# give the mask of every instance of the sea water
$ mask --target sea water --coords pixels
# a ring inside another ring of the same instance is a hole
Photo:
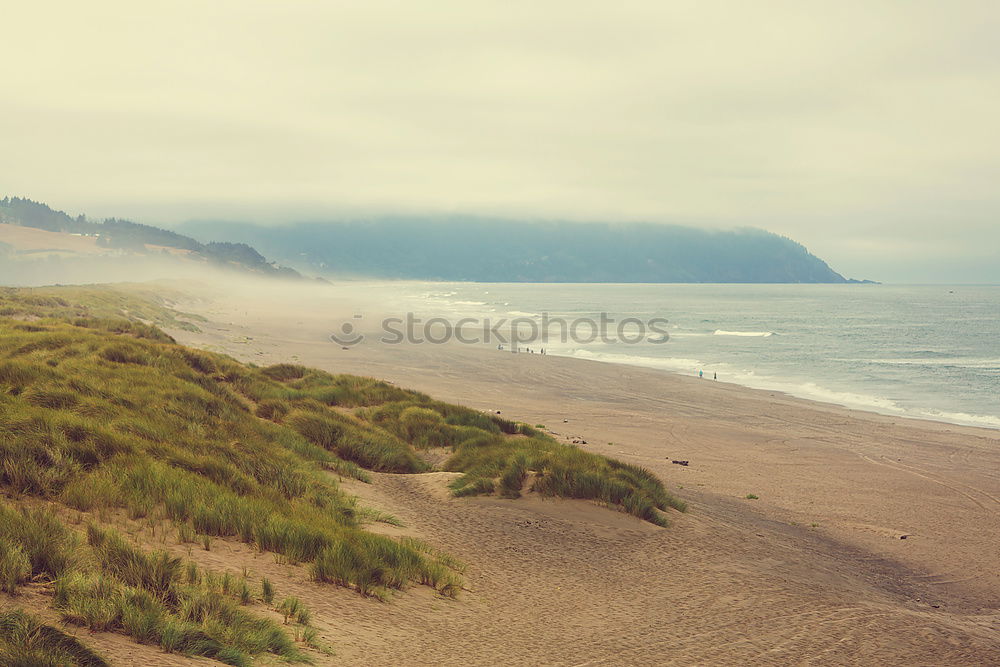
[[[516,318],[541,321],[542,317],[598,319],[603,312],[610,318],[666,319],[667,337],[650,332],[638,342],[623,342],[610,335],[605,341],[535,340],[522,345],[551,354],[655,368],[729,382],[889,414],[1000,428],[1000,286],[775,285],[395,283],[390,289],[397,307],[454,320],[464,317]]]

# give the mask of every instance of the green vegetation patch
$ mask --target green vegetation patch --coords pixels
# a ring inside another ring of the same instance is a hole
[[[149,302],[142,293],[89,288],[53,291],[0,289],[0,305],[8,315],[0,320],[0,484],[13,499],[40,498],[100,517],[115,509],[134,520],[173,521],[180,540],[212,549],[212,539],[231,538],[280,555],[282,562],[307,564],[312,578],[381,598],[412,584],[426,585],[449,597],[461,590],[460,564],[421,542],[369,534],[362,524],[377,515],[340,490],[333,474],[368,481],[368,472],[419,473],[430,469],[421,454],[432,447],[451,450],[443,469],[463,473],[451,486],[456,496],[498,493],[514,499],[526,490],[546,495],[594,500],[663,526],[667,509],[685,510],[651,472],[561,443],[528,425],[443,402],[375,379],[329,373],[286,363],[259,369],[218,354],[184,348],[147,321],[173,322],[163,301]],[[90,526],[85,542],[51,511],[0,508],[0,589],[13,595],[28,581],[52,581],[56,605],[66,620],[94,630],[113,630],[161,648],[241,664],[263,652],[295,660],[300,657],[285,633],[242,607],[259,596],[247,586],[201,572],[164,552],[146,552],[105,528]],[[276,595],[269,581],[258,595],[270,604]],[[309,618],[296,608],[288,616]]]
[[[499,493],[502,497],[517,498],[525,488],[544,495],[593,500],[615,507],[658,525],[666,525],[665,511],[671,508],[685,512],[685,504],[668,493],[659,479],[648,470],[584,451],[572,445],[564,444],[528,425],[437,401],[411,399],[360,410],[359,415],[418,448],[446,447],[453,450],[443,469],[465,473],[452,483],[453,494],[461,496]]]
[[[282,628],[270,620],[241,609],[235,591],[219,591],[209,576],[193,581],[182,566],[182,560],[163,551],[146,552],[124,539],[120,534],[94,525],[88,526],[86,544],[50,510],[19,510],[0,504],[0,551],[11,553],[22,547],[17,562],[6,560],[3,575],[6,583],[16,583],[5,592],[12,594],[30,577],[51,582],[54,591],[53,604],[66,622],[95,631],[112,631],[127,635],[141,643],[158,645],[166,651],[209,657],[233,665],[249,665],[251,656],[269,652],[297,663],[306,660]],[[104,664],[99,658],[60,633],[53,633],[22,615],[6,615],[0,619],[0,656],[52,652],[51,656],[61,656],[62,662],[6,662],[2,664]],[[27,634],[35,638],[19,649],[13,641]]]
[[[113,507],[125,508],[133,519],[158,513],[202,535],[237,538],[266,550],[284,554],[293,562],[312,561],[323,550],[360,532],[355,500],[339,491],[323,469],[364,479],[360,466],[375,470],[417,472],[427,468],[407,443],[368,423],[332,410],[307,394],[321,387],[291,388],[260,371],[222,356],[189,350],[172,343],[80,328],[66,323],[51,323],[45,331],[25,331],[10,321],[0,320],[0,455],[4,460],[0,480],[15,492],[55,499],[84,512]],[[260,394],[285,407],[269,414],[283,424],[258,417]],[[383,392],[377,382],[360,380],[338,385]]]
[[[109,667],[107,662],[75,638],[21,610],[13,609],[0,612],[0,664],[13,666],[46,665],[56,665],[68,667]]]
[[[0,317],[6,317],[35,320],[56,318],[71,321],[81,326],[168,340],[169,336],[156,329],[157,326],[196,331],[198,327],[189,320],[204,321],[202,316],[177,311],[170,306],[183,296],[180,292],[166,287],[137,284],[117,284],[113,286],[63,286],[24,288],[0,288]]]

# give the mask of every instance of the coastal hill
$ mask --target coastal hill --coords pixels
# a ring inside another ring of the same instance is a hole
[[[296,270],[272,263],[247,244],[218,241],[204,244],[176,232],[117,218],[94,221],[83,215],[73,217],[62,211],[52,209],[46,204],[19,197],[4,197],[0,202],[0,262],[13,265],[20,274],[28,273],[42,261],[46,272],[77,269],[85,270],[112,265],[129,268],[150,258],[160,261],[192,263],[265,276],[298,279],[303,278]]]
[[[327,276],[367,276],[381,278],[490,282],[804,283],[852,283],[793,240],[760,229],[706,230],[674,225],[535,222],[478,219],[385,218],[366,221],[301,223],[273,226],[231,222],[189,222],[180,228],[203,240],[236,240],[248,243],[284,263]]]
[[[23,197],[0,198],[0,262],[22,277],[34,273],[63,282],[93,282],[82,277],[97,271],[118,270],[104,280],[134,279],[155,265],[173,276],[172,267],[208,266],[271,277],[302,279],[297,269],[323,276],[489,282],[742,283],[853,283],[795,241],[760,229],[709,230],[673,225],[511,221],[461,218],[383,218],[365,221],[287,224],[272,226],[235,222],[189,222],[179,226],[184,233],[112,217],[99,221],[69,214]],[[0,275],[7,282],[27,283]]]

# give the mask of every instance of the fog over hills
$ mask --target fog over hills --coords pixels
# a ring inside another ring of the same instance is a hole
[[[226,240],[247,243],[283,263],[328,276],[366,276],[384,278],[495,282],[599,282],[838,283],[851,282],[795,241],[760,229],[708,230],[674,225],[550,222],[447,218],[394,217],[360,221],[319,222],[269,226],[247,223],[203,221],[185,223],[180,230],[205,242]]]
[[[87,271],[92,267],[130,268],[133,261],[192,262],[278,277],[300,277],[292,267],[313,274],[336,277],[495,282],[738,283],[838,283],[851,282],[794,240],[759,229],[710,230],[675,225],[508,220],[465,217],[387,217],[356,221],[310,222],[268,225],[247,222],[193,221],[179,225],[175,231],[115,218],[95,221],[81,215],[74,217],[29,199],[9,197],[0,200],[0,256],[20,274],[35,267],[47,274],[67,267]]]

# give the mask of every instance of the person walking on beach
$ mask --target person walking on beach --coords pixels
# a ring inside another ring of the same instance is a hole
[[[703,371],[701,370],[699,370],[699,378],[702,378],[703,376]]]
[[[713,380],[717,380],[717,372],[713,372]]]

